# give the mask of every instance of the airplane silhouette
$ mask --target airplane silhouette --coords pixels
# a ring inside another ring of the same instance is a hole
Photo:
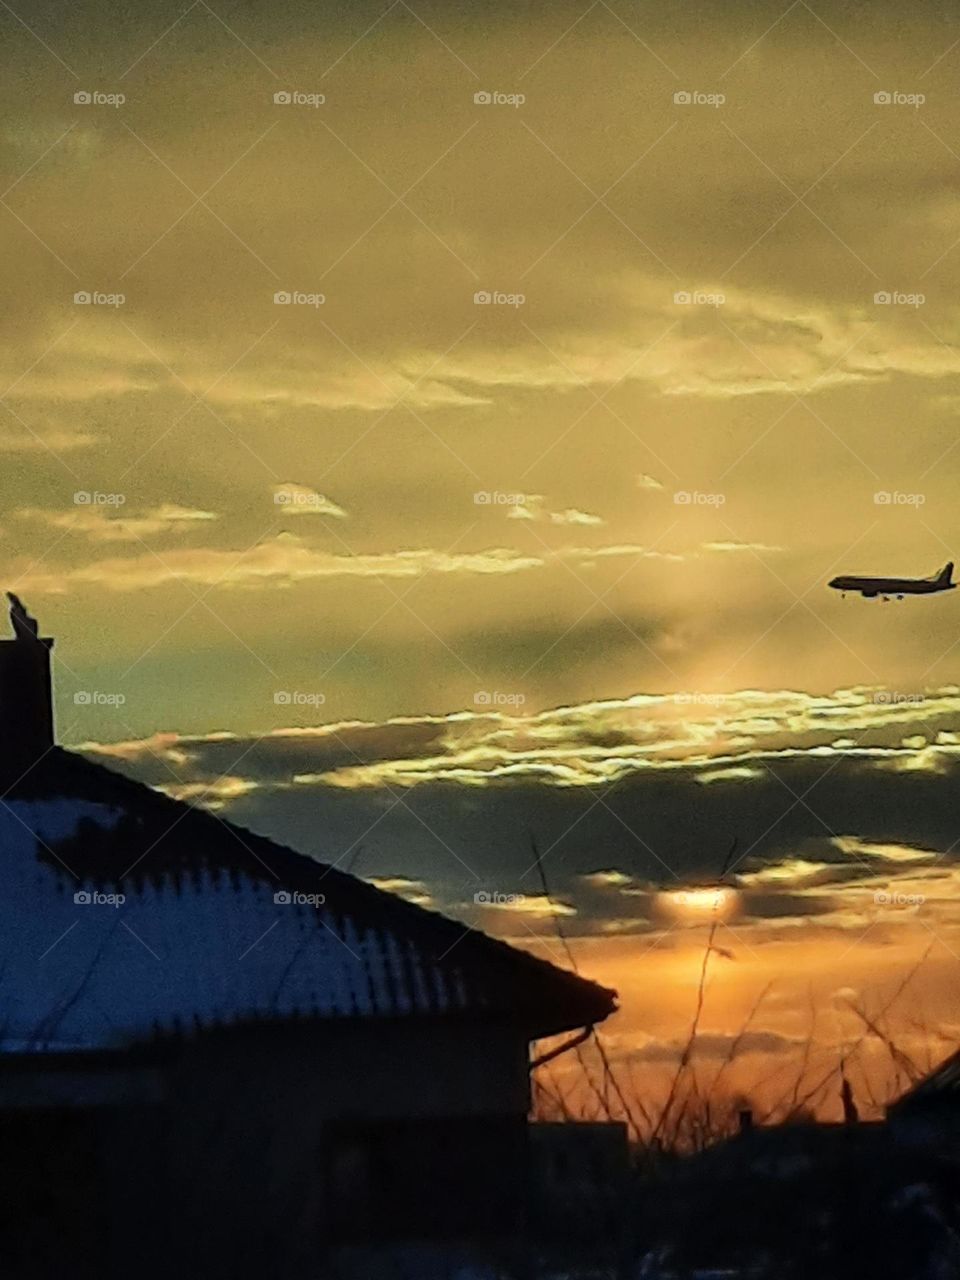
[[[952,582],[954,563],[949,561],[940,572],[928,578],[892,578],[846,575],[835,577],[828,583],[829,587],[840,591],[845,595],[847,591],[858,592],[865,598],[880,598],[885,601],[894,596],[901,600],[907,595],[929,594],[954,589],[958,585]]]

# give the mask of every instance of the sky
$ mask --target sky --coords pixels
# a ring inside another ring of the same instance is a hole
[[[673,1062],[690,1028],[710,911],[677,897],[716,877],[737,840],[698,1047],[707,1068],[732,1050],[731,1076],[744,1091],[815,1052],[826,1073],[856,1044],[862,1090],[890,1088],[856,1006],[877,1014],[919,964],[890,1019],[920,1061],[944,1056],[957,1036],[954,792],[960,734],[956,600],[949,595],[891,603],[839,597],[824,585],[836,573],[932,574],[957,553],[960,244],[955,27],[940,5],[778,4],[406,4],[119,6],[3,6],[0,133],[0,475],[0,575],[54,636],[59,739],[184,798],[569,964],[560,929],[583,971],[620,989],[622,1008],[606,1029],[617,1055],[639,1069]],[[734,1040],[760,993],[753,1040]],[[548,901],[530,847],[536,839],[548,881]]]

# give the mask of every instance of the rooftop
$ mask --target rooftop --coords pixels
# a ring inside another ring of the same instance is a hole
[[[332,867],[123,776],[54,744],[49,683],[49,644],[21,621],[16,640],[0,641],[0,837],[0,1051],[102,1049],[146,1042],[154,1037],[267,1020],[421,1017],[509,1019],[531,1040],[601,1021],[615,1009],[615,993]]]

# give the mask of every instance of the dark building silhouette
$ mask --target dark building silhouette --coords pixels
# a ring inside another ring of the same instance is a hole
[[[322,1260],[375,1242],[510,1237],[528,1213],[529,1042],[598,1023],[616,1007],[613,992],[95,764],[54,744],[49,660],[52,643],[17,625],[17,639],[0,642],[0,726],[3,742],[0,811],[0,1269],[6,1277],[277,1276],[289,1280],[326,1274]]]

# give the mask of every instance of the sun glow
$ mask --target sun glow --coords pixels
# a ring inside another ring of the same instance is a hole
[[[726,921],[735,914],[739,904],[739,895],[736,890],[725,886],[716,885],[712,886],[695,886],[662,892],[658,898],[658,906],[674,920],[698,923],[714,919]]]

